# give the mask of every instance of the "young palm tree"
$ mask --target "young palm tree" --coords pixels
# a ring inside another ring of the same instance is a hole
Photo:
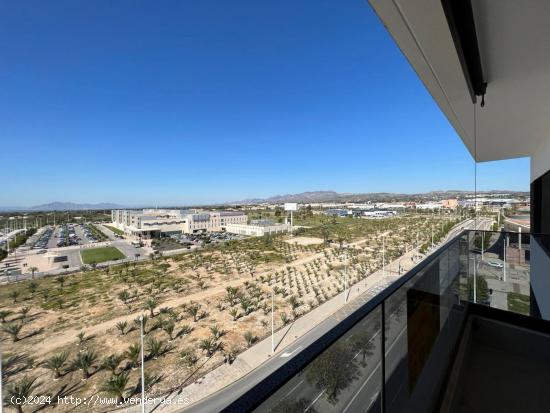
[[[128,301],[131,297],[129,292],[126,290],[124,290],[118,294],[118,298],[126,305],[127,305]]]
[[[25,306],[27,307],[23,307],[20,311],[21,314],[23,319],[25,319],[30,311],[30,307]]]
[[[168,348],[165,346],[163,341],[161,340],[157,340],[153,338],[150,338],[147,342],[147,351],[149,352],[148,357],[154,359],[156,359],[167,351]]]
[[[6,322],[6,318],[10,315],[12,314],[12,312],[8,310],[1,310],[0,313],[0,320],[4,323]]]
[[[220,329],[218,325],[213,325],[215,326],[211,326],[210,329],[212,336],[216,339],[218,339],[222,337],[226,332],[222,329]]]
[[[143,319],[143,324],[144,334],[147,333],[146,326],[149,318],[147,314],[144,314],[142,315]],[[140,317],[136,317],[133,321],[135,326],[139,329],[141,328],[141,322]]]
[[[54,373],[54,379],[58,379],[61,375],[61,371],[65,364],[68,358],[68,352],[62,352],[52,356],[45,362],[44,366],[50,370]]]
[[[200,305],[196,303],[189,303],[186,308],[185,310],[189,315],[193,317],[193,321],[197,322],[197,317],[199,313],[200,307]]]
[[[73,362],[73,367],[82,370],[84,379],[88,379],[90,376],[90,370],[93,366],[97,359],[97,354],[92,350],[88,350],[82,353],[78,353],[77,358]]]
[[[63,289],[66,279],[65,278],[63,275],[61,275],[56,278],[56,282],[58,282],[60,286],[60,289]]]
[[[150,311],[150,317],[153,318],[154,316],[154,310],[158,305],[159,304],[158,299],[157,299],[153,297],[148,299],[147,299],[144,304],[144,309],[146,309]]]
[[[17,302],[18,295],[19,297],[19,292],[15,290],[14,290],[9,293],[10,298],[12,298],[14,304],[15,303]]]
[[[234,307],[230,309],[229,314],[233,317],[233,321],[237,321],[239,314],[239,310],[235,307]]]
[[[28,286],[29,291],[31,292],[31,296],[35,297],[34,296],[38,288],[38,283],[34,281],[31,281]]]
[[[101,386],[101,390],[106,393],[115,396],[118,404],[122,404],[124,401],[124,393],[126,392],[126,388],[128,384],[129,378],[129,372],[123,372],[118,374],[114,374]]]
[[[186,348],[181,351],[180,351],[179,355],[183,363],[188,367],[192,367],[197,363],[198,359],[198,358],[195,353],[195,351],[191,348]]]
[[[36,271],[38,271],[38,268],[34,266],[32,267],[30,267],[29,270],[32,274],[32,278],[34,281],[34,276]]]
[[[193,327],[187,324],[183,324],[182,326],[181,324],[180,333],[179,331],[178,335],[184,335],[189,334],[193,331]]]
[[[85,332],[83,331],[81,331],[77,334],[78,344],[80,347],[85,342],[87,338],[86,339]]]
[[[23,413],[22,404],[15,401],[20,400],[25,400],[30,398],[38,387],[40,383],[36,383],[37,378],[30,378],[26,376],[20,380],[7,387],[5,391],[4,398],[4,403],[12,407],[19,413]]]
[[[102,367],[109,370],[113,375],[115,374],[118,367],[123,359],[123,356],[112,354],[114,355],[110,355],[104,359],[102,363]]]
[[[210,357],[218,350],[220,346],[216,339],[212,337],[211,337],[204,339],[200,340],[199,344],[198,346],[200,350],[206,351],[208,357]]]
[[[144,372],[144,376],[145,388],[146,391],[149,391],[153,385],[157,383],[161,380],[161,376],[159,375],[153,374],[146,372]],[[137,387],[141,392],[141,378],[138,383]]]
[[[20,332],[23,327],[23,323],[13,323],[15,324],[10,324],[4,327],[3,331],[10,335],[12,338],[13,342],[16,342],[20,340],[19,335]]]
[[[256,337],[254,335],[251,331],[246,331],[243,335],[248,347],[249,347],[256,341]]]
[[[139,363],[139,361],[141,354],[141,347],[139,343],[135,343],[137,344],[131,344],[125,352],[124,355],[129,361],[130,363],[130,367],[133,369],[137,367]]]
[[[121,335],[125,335],[126,334],[126,330],[128,326],[128,325],[127,321],[121,321],[116,324],[116,328],[120,331]]]
[[[174,321],[170,320],[166,321],[164,321],[161,326],[164,332],[165,331],[168,335],[170,340],[173,340],[173,335],[175,327],[175,325]]]

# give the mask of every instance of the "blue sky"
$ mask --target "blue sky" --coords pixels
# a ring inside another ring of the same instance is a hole
[[[473,189],[473,161],[453,129],[449,125],[365,0],[323,1],[180,1],[44,1],[3,2],[0,8],[0,144],[4,177],[0,194],[0,205],[31,205],[50,201],[113,202],[128,204],[186,204],[227,201],[312,190],[335,190],[341,192],[419,192],[444,189]],[[479,189],[529,189],[529,161],[523,159],[482,165],[479,169]]]

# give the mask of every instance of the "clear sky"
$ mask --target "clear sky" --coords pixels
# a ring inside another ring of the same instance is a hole
[[[127,204],[186,204],[227,201],[314,190],[335,190],[339,192],[417,192],[446,189],[473,189],[473,160],[365,0],[143,1],[130,0],[60,1],[4,1],[0,6],[0,153],[3,177],[0,192],[0,205],[32,205],[51,201],[112,202]],[[529,160],[523,159],[479,166],[479,189],[529,189]]]

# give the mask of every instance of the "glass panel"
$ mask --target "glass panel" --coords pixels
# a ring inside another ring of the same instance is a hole
[[[463,240],[457,239],[441,252],[437,258],[407,283],[386,300],[385,324],[387,333],[385,358],[386,362],[385,390],[386,412],[431,411],[434,407],[435,397],[443,380],[450,352],[454,347],[460,331],[464,317],[463,307],[460,303],[460,282],[464,264],[460,254]]]
[[[371,412],[380,411],[381,406],[380,402],[382,381],[381,354],[381,310],[380,306],[375,309],[315,359],[304,369],[290,380],[254,411],[259,412],[323,412]]]
[[[472,240],[469,253],[473,258],[474,266],[473,271],[476,275],[476,283],[471,282],[470,299],[474,302],[500,309],[530,315],[530,235],[511,232],[476,231],[471,234]]]

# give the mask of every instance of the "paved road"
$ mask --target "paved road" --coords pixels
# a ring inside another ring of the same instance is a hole
[[[323,390],[311,385],[303,375],[298,375],[294,377],[261,406],[258,412],[268,411],[283,400],[291,396],[293,400],[305,399],[309,401],[307,407],[314,407],[319,412],[342,411],[354,412],[367,410],[364,408],[375,402],[378,396],[381,386],[380,362],[381,354],[379,341],[373,332],[372,340],[374,354],[370,357],[366,366],[359,369],[358,378],[339,396],[337,405],[329,404],[323,396]],[[206,398],[202,401],[182,411],[203,412],[218,411],[228,404],[238,396],[286,363],[292,355],[297,354],[339,323],[352,310],[361,306],[392,282],[390,280],[386,285],[366,292],[361,295],[288,346],[282,354],[265,362],[250,373],[235,382],[224,389]],[[390,323],[386,353],[387,361],[387,368],[390,373],[398,364],[406,338],[406,330],[405,317],[401,317],[402,320]],[[476,220],[471,219],[453,228],[445,238],[445,241],[452,239],[465,229],[488,229],[491,225],[493,220],[486,218],[480,218]],[[372,328],[373,318],[368,317],[363,323],[367,330]],[[351,340],[354,333],[355,326],[344,338],[349,334]],[[430,252],[436,251],[436,247]]]

